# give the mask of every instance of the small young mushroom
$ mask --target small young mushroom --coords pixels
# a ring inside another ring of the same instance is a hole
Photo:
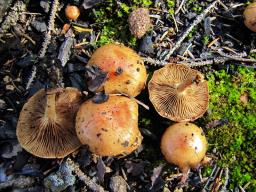
[[[81,144],[76,136],[75,127],[75,116],[82,101],[80,92],[77,88],[58,88],[47,91],[42,89],[32,96],[23,107],[18,121],[16,133],[20,144],[24,149],[36,156],[44,158],[63,158],[74,151],[81,146]]]
[[[148,82],[149,97],[157,112],[162,116],[174,121],[180,122],[187,121],[192,121],[200,117],[204,114],[208,107],[209,98],[208,89],[208,85],[206,80],[204,80],[204,76],[198,71],[190,68],[184,65],[170,64],[154,72],[153,76],[149,83]]]
[[[196,169],[201,165],[205,157],[207,149],[207,141],[205,136],[203,130],[194,124],[190,123],[183,122],[181,123],[177,123],[169,127],[164,133],[161,140],[161,150],[166,160],[170,163],[172,163],[178,166],[184,175],[185,179],[190,168]]]
[[[79,16],[80,15],[80,11],[78,7],[76,6],[68,5],[65,9],[65,14],[67,18],[67,19],[75,21]]]
[[[100,68],[103,72],[107,72],[108,76],[106,81],[103,85],[103,89],[104,89],[106,93],[124,93],[130,96],[134,97],[138,95],[144,87],[147,76],[145,67],[143,61],[140,56],[131,49],[125,46],[116,44],[109,44],[101,47],[96,50],[93,54],[88,63],[90,65],[94,65]]]
[[[149,14],[149,10],[145,8],[137,8],[139,9],[135,9],[130,15],[128,19],[129,27],[131,32],[135,37],[140,39],[150,28],[152,26],[151,23]]]
[[[142,139],[142,137],[138,128],[138,105],[135,101],[123,96],[112,96],[110,95],[108,101],[101,103],[94,103],[92,99],[87,101],[83,103],[79,110],[77,114],[76,121],[76,131],[79,138],[82,144],[89,146],[90,151],[97,155],[104,156],[109,156],[126,155],[132,152],[140,146]]]
[[[245,8],[243,15],[244,15],[244,23],[248,29],[249,28],[252,31],[256,32],[256,2],[254,2],[250,4]]]

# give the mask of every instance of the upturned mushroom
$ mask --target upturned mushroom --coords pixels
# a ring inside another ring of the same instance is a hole
[[[244,22],[245,26],[251,30],[251,31],[256,32],[256,2],[254,2],[250,4],[245,8],[243,15],[244,15]]]
[[[199,167],[204,160],[207,149],[207,141],[204,133],[202,129],[194,124],[185,122],[177,123],[169,127],[164,133],[161,140],[161,150],[166,160],[170,163],[177,165],[184,174],[184,178],[186,178],[188,172],[191,168],[195,169]]]
[[[77,114],[76,121],[76,131],[81,143],[88,146],[90,151],[97,155],[104,156],[115,156],[119,155],[124,156],[132,152],[140,146],[142,139],[142,137],[138,128],[138,105],[135,101],[123,96],[109,96],[109,98],[106,102],[100,103],[94,103],[92,99],[88,100],[82,104]]]
[[[147,76],[145,67],[143,61],[138,54],[137,54],[131,49],[125,46],[117,44],[109,44],[101,47],[96,50],[93,54],[91,58],[88,63],[88,65],[94,65],[100,68],[104,72],[108,73],[107,79],[103,85],[103,88],[106,93],[124,93],[130,96],[137,96],[141,91],[144,87]]]
[[[20,144],[25,150],[36,156],[44,158],[63,158],[77,149],[81,144],[76,136],[75,127],[75,116],[82,101],[80,92],[77,88],[60,88],[49,90],[42,89],[32,96],[23,107],[18,121],[16,134]]]
[[[202,116],[208,108],[209,97],[208,90],[208,85],[206,80],[204,80],[204,76],[198,71],[190,68],[184,65],[169,64],[164,67],[154,72],[153,76],[148,84],[149,96],[150,100],[159,114],[164,117],[177,122],[192,121]]]

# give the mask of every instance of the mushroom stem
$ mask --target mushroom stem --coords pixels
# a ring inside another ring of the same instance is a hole
[[[46,108],[45,115],[48,119],[53,120],[55,121],[56,119],[56,93],[51,93],[53,94],[47,94],[47,106]]]
[[[197,76],[193,76],[187,80],[183,83],[182,83],[177,87],[177,91],[180,93],[183,93],[181,92],[185,91],[185,89],[189,87],[193,84],[195,83],[197,84],[203,81],[203,77],[200,75],[195,75]]]
[[[177,91],[180,93],[184,92],[185,91],[187,87],[191,86],[194,82],[192,79],[190,79],[182,83],[177,87]]]

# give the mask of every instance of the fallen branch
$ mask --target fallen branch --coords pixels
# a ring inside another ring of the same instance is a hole
[[[200,15],[199,14],[190,26],[189,26],[183,34],[178,40],[175,44],[175,46],[171,49],[170,49],[169,53],[165,56],[164,60],[168,60],[171,55],[179,48],[181,44],[188,35],[193,29],[196,26],[201,22],[202,22],[202,21],[206,16],[216,5],[219,1],[220,0],[216,0],[208,6]]]
[[[142,58],[144,61],[145,62],[148,64],[155,66],[163,66],[169,63],[165,61],[163,61],[157,60],[150,57],[144,57]]]

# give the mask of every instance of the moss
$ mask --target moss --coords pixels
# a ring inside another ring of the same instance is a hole
[[[175,2],[174,0],[167,0],[167,5],[169,14],[173,15],[174,14]]]
[[[187,7],[196,13],[199,14],[203,11],[203,7],[199,5],[201,4],[196,0],[189,0],[187,3]]]
[[[210,36],[204,35],[202,39],[203,44],[206,45],[208,44],[210,40],[209,37]]]
[[[249,182],[250,182],[249,188],[247,188],[247,191],[256,191],[256,175],[255,171],[256,167],[255,165],[256,159],[256,147],[255,143],[256,139],[256,89],[256,77],[254,69],[250,69],[245,67],[237,67],[231,66],[231,70],[235,74],[229,74],[224,70],[216,71],[213,73],[208,73],[207,76],[209,84],[210,99],[209,112],[204,118],[204,123],[206,124],[215,120],[228,119],[228,124],[212,128],[206,130],[210,146],[210,152],[214,149],[219,153],[219,157],[218,164],[222,167],[229,167],[231,173],[230,188],[232,189],[238,185],[242,186]],[[248,101],[246,102],[242,102],[241,95],[246,93]]]
[[[192,39],[196,33],[197,32],[197,28],[194,27],[189,33],[187,36],[187,39]]]
[[[98,39],[94,44],[95,48],[112,42],[118,42],[123,43],[129,46],[134,47],[137,45],[137,41],[135,37],[134,37],[130,34],[129,27],[127,23],[127,20],[130,13],[136,6],[137,5],[139,5],[139,1],[138,4],[134,4],[132,8],[125,3],[118,4],[117,2],[113,0],[108,0],[110,1],[104,3],[95,11],[96,17],[94,15],[91,11],[89,15],[94,21],[94,28],[100,30],[100,34]]]

